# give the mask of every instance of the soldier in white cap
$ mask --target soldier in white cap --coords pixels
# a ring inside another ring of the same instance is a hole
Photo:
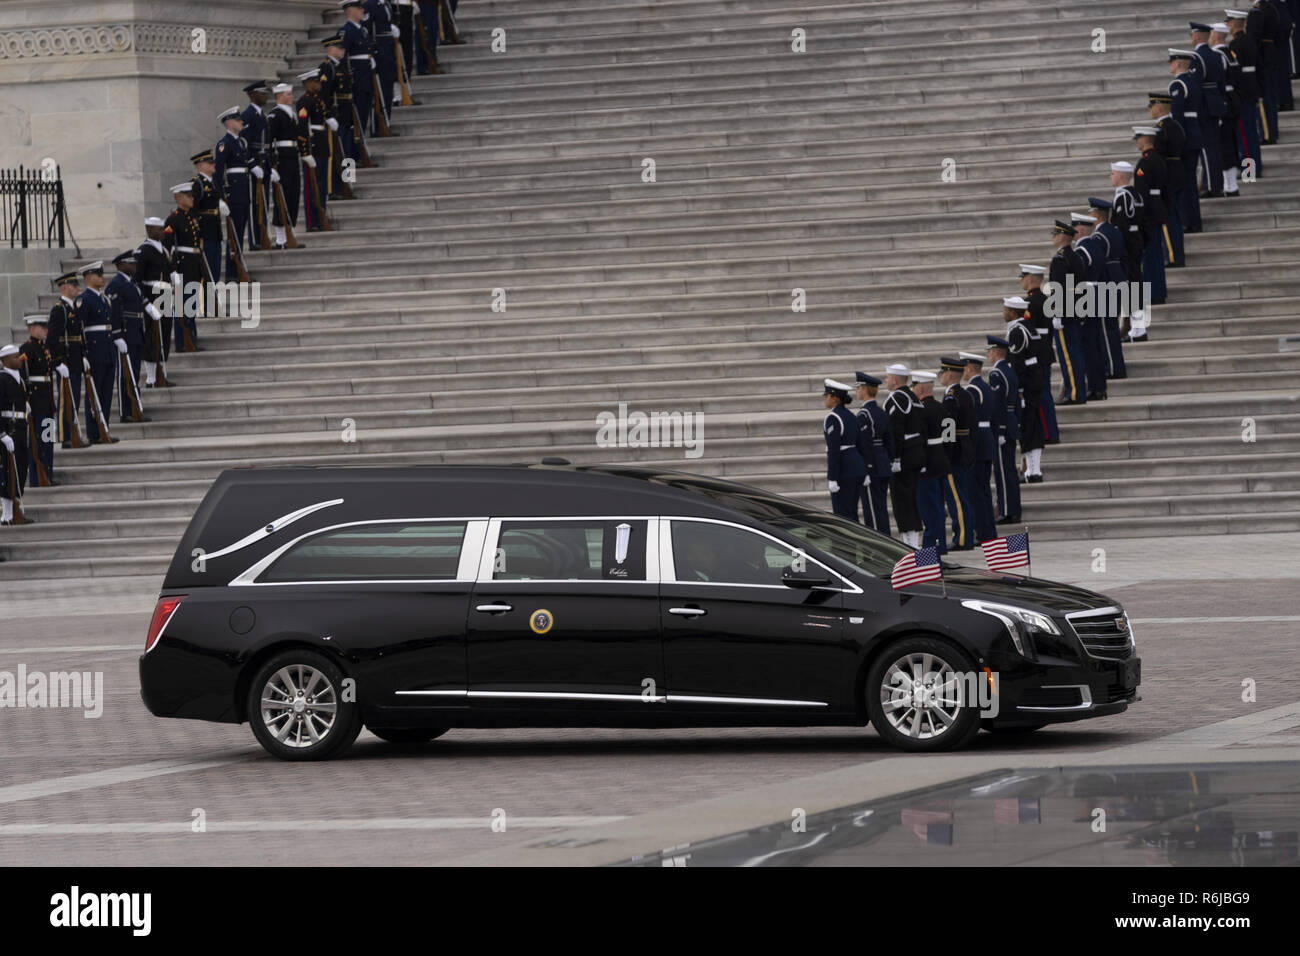
[[[858,518],[858,500],[867,469],[859,450],[859,424],[855,416],[849,411],[851,386],[827,377],[824,381],[824,403],[828,411],[823,426],[827,452],[827,478],[833,513],[857,522]]]
[[[22,356],[18,346],[10,344],[0,347],[0,524],[9,525],[14,517],[14,499],[21,499],[28,473],[27,422],[27,397],[21,374]],[[17,478],[17,486],[13,486],[10,477],[11,470]],[[16,467],[10,470],[10,457]]]
[[[301,193],[301,159],[306,150],[306,141],[300,137],[299,120],[293,104],[293,87],[285,82],[272,87],[276,105],[268,115],[268,132],[271,162],[271,182],[280,183],[289,225],[296,227]],[[277,201],[274,205],[272,221],[275,248],[285,249],[287,241],[286,222]]]
[[[895,363],[885,368],[885,386],[890,392],[883,405],[888,414],[897,458],[893,461],[890,485],[890,496],[896,524],[901,540],[912,548],[920,548],[924,525],[917,504],[917,488],[920,474],[926,463],[925,424],[920,402],[908,386],[912,374],[906,365]]]
[[[986,355],[962,350],[957,356],[965,362],[962,384],[975,400],[976,439],[974,463],[969,472],[967,487],[976,544],[997,537],[991,487],[993,469],[999,454],[998,438],[1000,424],[1004,413],[991,386],[981,375]]]
[[[1019,264],[1020,285],[1027,303],[1026,322],[1036,335],[1036,353],[1043,383],[1040,399],[1040,413],[1044,427],[1044,444],[1054,444],[1059,442],[1059,427],[1052,393],[1051,368],[1055,361],[1054,342],[1054,330],[1045,309],[1046,296],[1042,289],[1047,267],[1031,264]]]

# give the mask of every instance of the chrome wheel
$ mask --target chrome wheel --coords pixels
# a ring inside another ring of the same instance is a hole
[[[908,653],[894,661],[885,672],[880,683],[880,703],[883,714],[891,727],[901,735],[918,740],[931,740],[942,736],[957,722],[962,710],[962,690],[959,676],[947,661],[933,653],[917,651]]]
[[[297,663],[282,667],[271,674],[265,682],[260,696],[262,722],[275,741],[290,748],[304,748],[313,746],[325,739],[334,726],[338,709],[337,690],[325,674],[308,664]]]

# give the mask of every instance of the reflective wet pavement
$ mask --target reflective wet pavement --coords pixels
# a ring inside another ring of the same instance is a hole
[[[619,865],[670,866],[934,866],[938,865],[1141,866],[1283,866],[1300,864],[1300,767],[1293,763],[1236,763],[1176,768],[1096,767],[997,771],[925,791],[808,816],[800,833],[794,810],[790,820],[625,861]]]

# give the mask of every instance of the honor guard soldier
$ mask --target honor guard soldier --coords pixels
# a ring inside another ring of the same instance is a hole
[[[976,425],[974,462],[970,470],[967,487],[976,544],[997,537],[991,487],[992,472],[999,453],[997,438],[1003,412],[991,387],[981,374],[985,358],[981,354],[963,351],[957,355],[964,363],[962,386],[974,400],[973,407]]]
[[[326,205],[331,186],[329,182],[333,164],[331,148],[330,127],[326,125],[331,118],[325,100],[320,94],[321,82],[319,70],[312,70],[297,77],[304,85],[305,91],[296,103],[298,122],[298,140],[307,144],[304,159],[304,202],[308,231],[321,231],[322,221],[327,215]]]
[[[1055,333],[1055,345],[1063,379],[1063,391],[1057,403],[1065,405],[1085,404],[1086,400],[1086,385],[1083,360],[1081,320],[1075,313],[1074,303],[1068,290],[1082,287],[1085,280],[1084,265],[1070,243],[1078,233],[1071,224],[1056,219],[1051,237],[1056,250],[1048,268],[1048,281],[1059,297],[1059,306],[1049,300],[1045,306]],[[1063,314],[1051,314],[1058,311]]]
[[[401,67],[405,66],[407,72],[406,76],[409,82],[410,71],[415,67],[414,29],[414,5],[413,0],[391,0],[390,5],[392,12],[393,23],[397,30],[398,43],[402,53],[402,60],[398,67],[399,80]]]
[[[1241,99],[1237,127],[1238,142],[1243,161],[1248,158],[1254,162],[1254,175],[1258,178],[1263,170],[1261,145],[1264,117],[1260,80],[1260,57],[1258,47],[1246,30],[1247,11],[1225,9],[1226,22],[1230,35],[1228,50],[1235,66],[1233,83]]]
[[[86,436],[92,444],[106,437],[113,442],[120,440],[110,436],[101,436],[99,421],[101,413],[107,425],[107,409],[111,412],[114,381],[117,375],[118,353],[127,351],[119,329],[114,327],[111,305],[106,295],[102,261],[94,261],[80,270],[85,288],[74,304],[82,326],[85,349],[85,366],[89,376],[86,392],[85,408]]]
[[[158,362],[164,362],[170,353],[172,333],[172,319],[170,311],[164,313],[157,305],[171,282],[170,254],[163,244],[166,224],[160,217],[150,217],[145,220],[146,238],[136,252],[136,279],[145,301],[144,309],[147,319],[145,327],[144,368],[147,388],[155,387]]]
[[[1106,248],[1102,241],[1090,234],[1097,221],[1090,215],[1072,212],[1070,221],[1077,233],[1073,246],[1084,266],[1088,298],[1087,314],[1082,317],[1082,339],[1084,366],[1088,400],[1104,400],[1107,396],[1106,369],[1103,323],[1103,316],[1106,310],[1105,292],[1102,285],[1106,278]]]
[[[1003,337],[987,335],[987,360],[991,367],[988,380],[996,401],[1002,407],[1001,426],[998,436],[998,457],[995,463],[994,473],[999,517],[996,524],[1009,524],[1020,520],[1021,510],[1018,476],[1015,459],[1015,447],[1020,435],[1019,408],[1019,384],[1013,368],[1007,358],[1011,344]]]
[[[1143,259],[1143,281],[1150,284],[1151,298],[1151,305],[1163,304],[1167,295],[1164,265],[1170,260],[1171,243],[1167,228],[1167,168],[1163,159],[1153,147],[1158,130],[1150,126],[1133,127],[1135,143],[1141,156],[1135,168],[1134,183],[1136,197],[1141,206],[1147,233],[1147,239]],[[1143,316],[1149,326],[1150,314]]]
[[[941,555],[947,552],[943,491],[948,475],[948,454],[945,447],[945,432],[956,427],[954,422],[946,418],[943,407],[933,396],[935,373],[915,370],[912,374],[912,388],[921,406],[925,444],[925,462],[917,482],[917,505],[923,524],[921,547],[936,547]]]
[[[895,454],[889,416],[875,401],[883,380],[859,371],[855,373],[857,397],[862,404],[857,413],[859,424],[859,449],[867,468],[867,474],[863,481],[861,493],[864,525],[885,535],[891,534],[888,512],[888,486]]]
[[[1134,166],[1126,160],[1110,163],[1109,179],[1114,188],[1110,220],[1124,237],[1125,259],[1128,281],[1141,291],[1145,231],[1141,207],[1132,184],[1134,177]],[[1130,315],[1122,317],[1121,338],[1131,335],[1146,335],[1142,330],[1146,321],[1140,294],[1138,299],[1130,304]]]
[[[225,133],[215,149],[215,177],[219,193],[226,203],[240,251],[247,235],[253,200],[252,190],[258,180],[254,170],[258,168],[258,160],[247,140],[242,136],[243,122],[237,107],[232,107],[219,115],[218,120],[225,128]],[[234,250],[229,250],[226,258],[225,271],[226,281],[233,281],[237,275]]]
[[[1041,396],[1043,381],[1035,335],[1027,319],[1029,304],[1022,296],[1003,299],[1003,317],[1007,324],[1004,336],[1010,344],[1008,358],[1016,374],[1020,392],[1018,403],[1020,427],[1020,445],[1024,458],[1026,479],[1030,481],[1042,481],[1041,456],[1045,441],[1045,427],[1041,411]]]
[[[342,161],[345,157],[356,161],[353,127],[353,101],[352,80],[341,33],[337,33],[322,40],[326,56],[317,68],[321,78],[320,94],[327,106],[327,124],[331,135],[331,148],[333,159],[330,172],[330,200],[342,199]]]
[[[263,211],[269,208],[268,183],[264,177],[269,165],[268,128],[264,108],[269,96],[269,88],[264,82],[256,81],[242,88],[251,101],[240,114],[243,121],[242,137],[246,140],[253,155],[253,161],[250,169],[255,181],[252,188],[261,190]],[[248,247],[260,246],[267,224],[257,212],[258,208],[255,195],[252,199],[252,213],[249,230],[246,239]],[[246,238],[241,234],[241,242]]]
[[[1050,318],[1046,314],[1046,296],[1041,287],[1048,269],[1039,265],[1018,264],[1021,289],[1028,304],[1026,319],[1031,329],[1036,335],[1035,345],[1043,386],[1040,394],[1039,405],[1044,427],[1044,439],[1046,444],[1059,443],[1059,427],[1052,390],[1051,368],[1055,361],[1053,342],[1055,337]]]
[[[1209,24],[1190,22],[1189,26],[1194,55],[1188,72],[1199,77],[1201,84],[1203,109],[1200,116],[1203,145],[1207,158],[1207,187],[1203,198],[1222,198],[1224,188],[1223,163],[1220,151],[1219,125],[1228,113],[1224,87],[1226,83],[1222,58],[1211,49],[1209,42],[1211,28]]]
[[[417,73],[421,75],[442,73],[437,58],[437,47],[439,42],[439,3],[435,0],[417,0],[414,7],[415,15],[418,19],[414,26],[416,43],[415,48],[415,60]]]
[[[374,44],[375,67],[379,80],[379,89],[385,117],[390,119],[396,81],[396,62],[394,42],[401,31],[392,23],[392,9],[387,0],[365,0],[364,7],[366,22]]]
[[[1115,289],[1126,289],[1128,281],[1127,255],[1124,237],[1116,226],[1109,221],[1113,203],[1099,197],[1088,197],[1091,214],[1098,221],[1092,233],[1104,246],[1106,259],[1105,270],[1106,281]],[[1109,306],[1103,316],[1104,350],[1107,379],[1123,379],[1127,377],[1122,348],[1122,339],[1119,326],[1119,316],[1113,315]],[[1128,301],[1126,297],[1116,297],[1118,302]]]
[[[1279,61],[1281,25],[1278,11],[1265,0],[1255,0],[1247,14],[1246,32],[1256,43],[1259,52],[1261,88],[1264,112],[1262,145],[1273,145],[1280,141],[1278,133],[1278,114],[1280,89],[1277,66]]]
[[[193,183],[181,183],[170,188],[177,205],[165,222],[162,240],[169,253],[169,276],[173,285],[172,296],[174,307],[170,312],[179,319],[174,324],[176,351],[187,351],[185,337],[187,332],[196,350],[198,340],[195,304],[189,290],[203,287],[204,263],[200,247],[200,226],[192,214],[193,200]]]
[[[18,346],[10,344],[0,347],[0,525],[10,525],[14,517],[14,499],[21,499],[29,467],[27,441],[27,399],[21,373],[22,357]],[[16,467],[12,470],[17,479],[17,487],[11,487],[9,461],[12,456]]]
[[[135,251],[131,250],[118,255],[112,260],[117,272],[105,289],[110,305],[113,329],[120,332],[120,338],[115,339],[115,346],[119,352],[126,355],[131,378],[129,383],[122,374],[121,360],[117,360],[120,422],[124,423],[133,421],[131,400],[138,387],[146,337],[146,324],[145,301],[135,279],[137,264]]]
[[[74,299],[78,296],[79,278],[75,271],[63,274],[53,280],[60,291],[60,300],[52,307],[49,317],[49,347],[54,360],[56,373],[63,379],[67,379],[70,387],[71,402],[63,401],[62,385],[58,382],[53,383],[59,395],[59,439],[63,448],[72,448],[71,436],[76,427],[78,409],[82,401],[85,362],[84,338]]]
[[[1275,54],[1278,60],[1278,109],[1285,112],[1294,110],[1294,102],[1291,81],[1296,72],[1296,66],[1294,38],[1297,19],[1300,14],[1296,9],[1295,0],[1267,0],[1276,13],[1278,22],[1275,34]]]
[[[27,481],[31,486],[38,483],[38,462],[43,466],[52,486],[60,483],[54,479],[53,458],[54,441],[57,434],[57,404],[56,389],[59,378],[52,355],[47,346],[48,317],[41,314],[27,315],[24,320],[30,336],[20,347],[26,373],[27,402],[31,411],[31,432],[35,437],[35,446],[30,449],[31,461]]]
[[[280,83],[273,88],[276,104],[268,117],[272,167],[271,182],[280,184],[289,225],[296,227],[298,219],[298,207],[301,194],[301,162],[306,144],[299,134],[299,118],[293,104],[292,88],[290,84]],[[273,204],[273,218],[274,244],[277,249],[285,249],[287,240],[286,223],[278,201]]]
[[[1168,70],[1172,77],[1168,89],[1170,100],[1170,114],[1183,130],[1184,138],[1182,161],[1185,186],[1180,214],[1185,233],[1200,233],[1203,229],[1199,198],[1198,177],[1205,178],[1208,165],[1208,156],[1204,150],[1201,119],[1204,109],[1199,78],[1189,70],[1195,56],[1191,51],[1168,49]]]
[[[917,504],[917,485],[926,462],[925,421],[919,400],[908,386],[911,374],[907,366],[897,363],[885,368],[885,386],[890,392],[883,405],[888,415],[896,457],[891,464],[890,495],[895,521],[902,542],[915,549],[921,547],[921,534],[924,527]]]
[[[867,470],[858,448],[858,421],[847,407],[851,402],[849,386],[829,378],[824,380],[824,404],[828,410],[823,427],[827,451],[827,477],[833,513],[857,521],[859,492]]]
[[[979,395],[964,387],[962,381],[965,368],[964,359],[945,357],[941,359],[939,383],[944,391],[942,402],[945,417],[955,422],[955,440],[944,443],[948,458],[948,472],[943,489],[943,500],[953,527],[953,539],[949,547],[953,550],[969,550],[975,546],[975,518],[970,499],[970,475],[975,464],[978,421],[975,406]]]
[[[352,80],[353,100],[361,127],[361,134],[366,135],[370,130],[373,105],[373,71],[376,65],[374,41],[369,31],[362,23],[365,13],[361,0],[341,0],[340,5],[347,18],[341,33]]]
[[[1219,132],[1220,153],[1223,165],[1223,188],[1225,197],[1232,198],[1239,196],[1237,177],[1238,165],[1245,156],[1239,134],[1239,126],[1242,107],[1242,100],[1238,85],[1241,77],[1240,70],[1228,46],[1229,31],[1225,22],[1213,23],[1210,38],[1211,51],[1221,60],[1224,73],[1224,93],[1226,104],[1226,114],[1220,121]]]
[[[221,197],[214,178],[215,170],[215,158],[213,150],[209,149],[190,157],[196,168],[196,174],[192,181],[193,206],[191,212],[198,222],[200,237],[200,247],[203,256],[204,280],[210,282],[219,280],[221,276],[221,253],[223,237],[222,218],[229,215],[229,207]]]
[[[1184,238],[1182,220],[1187,208],[1187,193],[1193,191],[1188,188],[1191,179],[1183,166],[1183,156],[1187,151],[1185,134],[1183,128],[1170,112],[1171,96],[1156,91],[1148,94],[1148,110],[1157,132],[1155,139],[1155,150],[1165,159],[1169,188],[1167,200],[1171,246],[1171,267],[1182,268],[1185,263]]]

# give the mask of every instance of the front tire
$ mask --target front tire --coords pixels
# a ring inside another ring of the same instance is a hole
[[[867,707],[871,722],[878,734],[894,747],[913,752],[931,752],[960,749],[981,729],[978,703],[966,704],[961,685],[964,676],[975,672],[974,664],[966,653],[943,640],[919,636],[898,640],[884,650],[869,671],[865,690]]]
[[[397,744],[412,744],[429,742],[445,734],[450,729],[446,727],[426,728],[397,728],[371,727],[366,727],[373,735],[387,742]]]
[[[246,709],[254,735],[263,748],[274,757],[290,761],[328,760],[344,751],[357,738],[362,726],[358,704],[342,700],[345,674],[333,661],[319,653],[304,649],[292,649],[273,656],[256,672],[250,686]]]

